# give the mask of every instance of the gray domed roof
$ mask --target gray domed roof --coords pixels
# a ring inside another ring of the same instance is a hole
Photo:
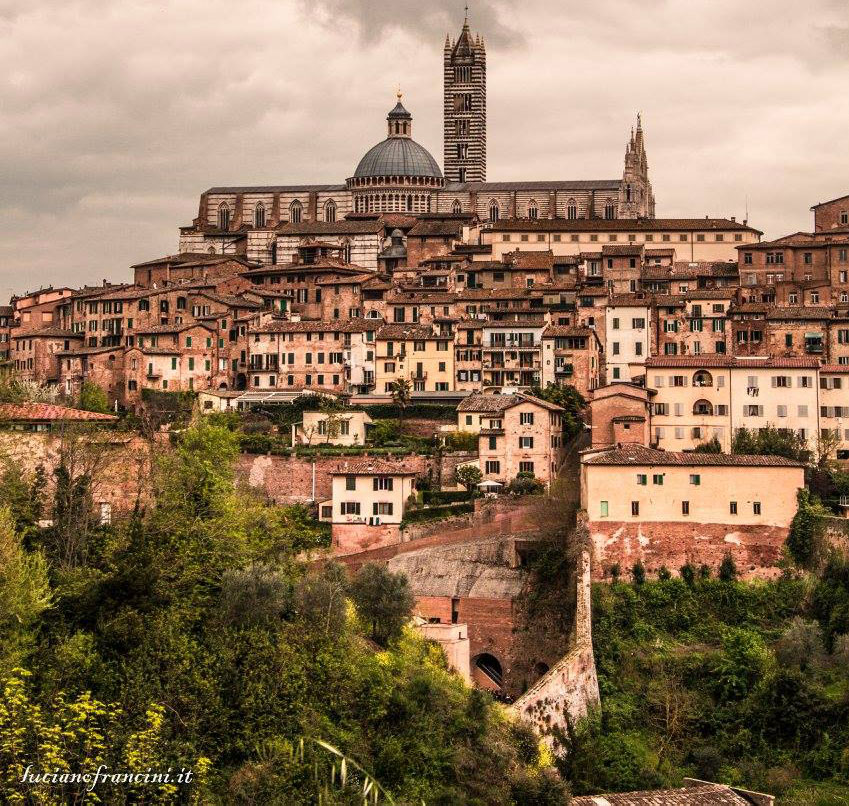
[[[369,150],[360,161],[353,177],[392,176],[409,176],[442,178],[442,172],[432,155],[423,147],[408,137],[389,137]]]

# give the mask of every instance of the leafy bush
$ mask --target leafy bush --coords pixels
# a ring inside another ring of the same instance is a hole
[[[519,472],[516,477],[507,484],[505,491],[512,494],[521,496],[541,494],[545,489],[545,485],[535,477],[533,473],[525,472]]]
[[[449,504],[461,502],[467,502],[471,496],[468,491],[452,491],[424,490],[422,493],[422,500],[425,505],[434,505]]]
[[[423,419],[439,421],[456,422],[457,418],[456,407],[452,405],[432,404],[413,403],[407,405],[404,410],[405,419]],[[385,403],[355,407],[367,412],[372,419],[376,421],[388,419],[394,419],[398,417],[398,408],[396,404]]]
[[[405,512],[401,526],[403,527],[410,524],[424,522],[449,518],[470,513],[474,511],[474,503],[461,503],[444,506],[419,509],[409,509]]]
[[[479,436],[471,432],[459,431],[450,433],[445,438],[445,450],[449,452],[477,452]]]

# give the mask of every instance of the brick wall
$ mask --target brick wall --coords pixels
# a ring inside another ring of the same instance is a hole
[[[99,454],[98,472],[92,483],[92,496],[96,506],[102,501],[112,504],[113,517],[131,511],[139,495],[144,502],[149,496],[150,464],[154,447],[150,442],[140,437],[122,433],[98,432],[92,438],[92,449]],[[47,470],[48,482],[47,496],[49,500],[53,495],[53,472],[58,464],[62,443],[61,434],[51,432],[28,433],[0,431],[0,457],[19,467],[26,473],[33,473],[40,463]]]
[[[343,461],[345,457],[319,457],[315,459],[276,455],[260,455],[243,453],[237,461],[237,474],[253,487],[262,489],[268,497],[276,503],[282,505],[307,502],[314,497],[317,502],[331,497],[331,471]],[[431,457],[422,455],[412,455],[395,459],[400,466],[413,470],[418,475],[427,475],[431,466]],[[313,483],[313,467],[314,471],[314,488]]]
[[[750,525],[732,526],[720,524],[661,522],[595,522],[588,523],[593,547],[593,579],[602,579],[611,566],[618,563],[624,576],[637,561],[642,562],[650,576],[664,566],[674,573],[687,562],[698,566],[705,563],[716,572],[726,552],[731,554],[741,575],[748,577],[774,577],[780,572],[777,566],[788,531],[785,527]]]
[[[588,550],[579,559],[580,571],[577,575],[577,595],[572,649],[559,661],[531,688],[513,704],[514,713],[530,721],[539,735],[557,750],[557,730],[565,732],[567,721],[573,722],[585,716],[590,707],[598,705],[600,698],[592,645],[591,602],[591,559]],[[586,527],[579,524],[579,531],[585,531]]]

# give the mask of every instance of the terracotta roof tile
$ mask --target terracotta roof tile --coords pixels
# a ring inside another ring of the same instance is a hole
[[[641,465],[664,466],[732,466],[761,467],[804,467],[804,463],[776,456],[698,453],[692,452],[674,452],[654,449],[638,445],[623,445],[623,446],[587,457],[583,460],[585,464],[596,465]]]
[[[111,422],[117,420],[117,416],[86,411],[53,404],[37,403],[7,404],[0,404],[0,420],[40,422],[49,421],[55,422],[74,421],[88,421]]]

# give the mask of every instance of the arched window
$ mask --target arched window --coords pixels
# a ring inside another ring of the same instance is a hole
[[[573,220],[577,219],[577,204],[575,198],[570,198],[567,202],[567,206],[566,211],[567,215],[567,219]]]
[[[535,200],[531,200],[528,206],[528,215],[529,219],[537,219],[539,213],[538,206]]]
[[[499,207],[497,201],[493,199],[489,203],[489,222],[497,222],[499,219]]]
[[[324,209],[324,218],[326,222],[333,223],[336,221],[336,210],[337,210],[335,202],[331,199],[326,202]]]
[[[218,228],[222,230],[228,230],[230,225],[230,209],[226,202],[222,202],[219,206],[218,211]]]
[[[605,203],[605,210],[604,215],[605,219],[611,220],[616,218],[616,207],[615,202],[611,199],[607,199]]]
[[[351,244],[350,240],[346,239],[342,243],[343,250],[342,251],[342,258],[345,263],[351,263]]]
[[[412,200],[412,196],[408,195],[407,194],[406,201],[406,208],[407,212],[412,211],[413,207]]]
[[[632,189],[630,184],[629,184],[627,185],[626,186],[626,201],[629,202],[632,200]]]
[[[693,414],[698,415],[702,415],[713,416],[713,406],[711,402],[705,399],[699,399],[694,403],[693,410]]]
[[[289,219],[291,223],[301,223],[302,219],[302,205],[297,199],[290,204],[289,213]]]
[[[264,228],[266,224],[266,211],[262,202],[258,202],[255,208],[254,215],[254,224],[255,228]]]
[[[708,387],[713,386],[713,382],[711,374],[704,370],[698,370],[693,377],[693,386],[698,387]]]
[[[462,206],[459,200],[455,199],[452,204],[452,214],[457,215],[462,212]]]

